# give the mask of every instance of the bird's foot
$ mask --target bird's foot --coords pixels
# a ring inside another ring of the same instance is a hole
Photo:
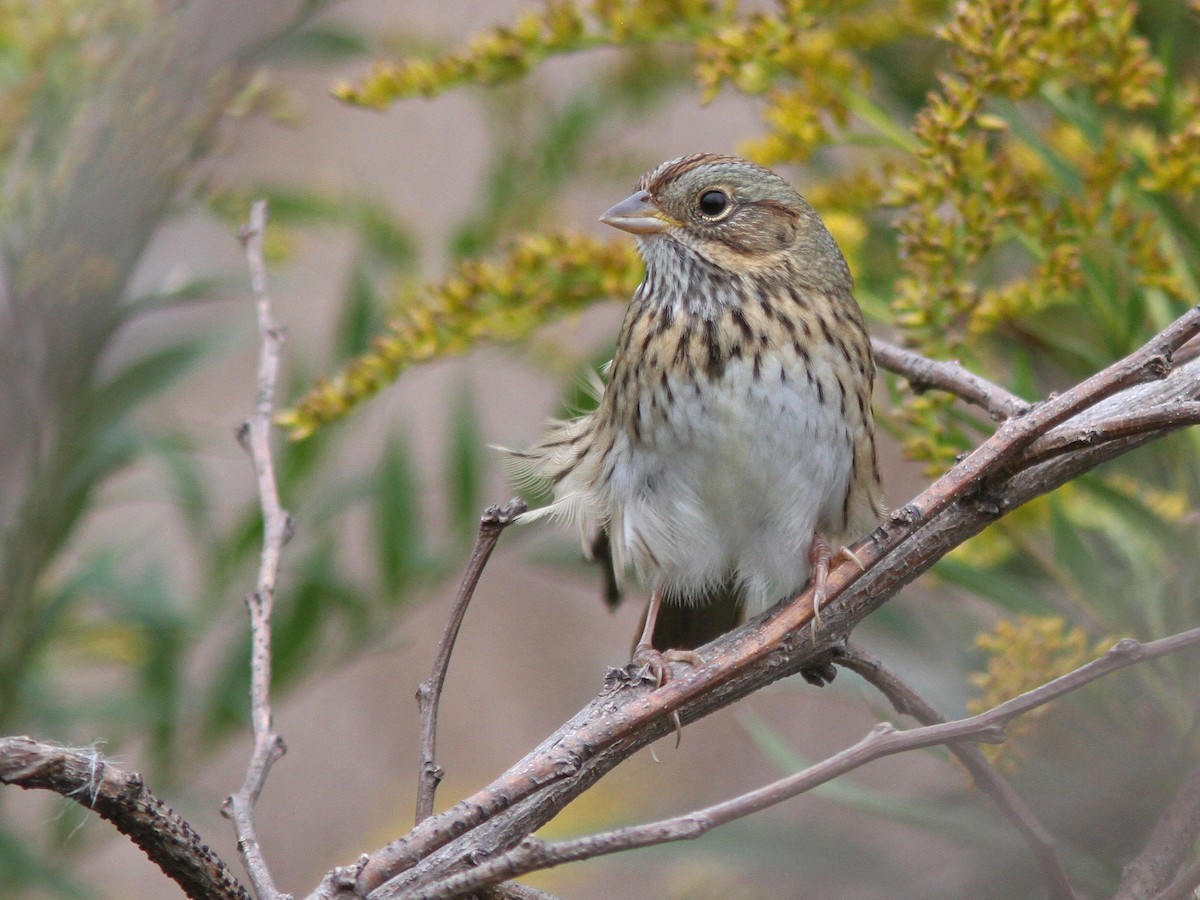
[[[832,551],[828,542],[823,535],[816,533],[813,537],[809,552],[809,559],[811,570],[812,604],[814,628],[812,632],[815,640],[816,630],[822,626],[820,612],[827,599],[827,583],[832,563],[851,562],[861,571],[865,571],[866,567],[856,554],[848,547],[844,546],[835,552]]]
[[[668,663],[684,663],[698,668],[704,661],[696,651],[670,649],[661,652],[651,645],[638,643],[631,660],[634,668],[646,670],[656,689],[667,683],[670,679]]]
[[[820,533],[814,533],[809,551],[809,559],[811,571],[813,621],[814,625],[812,632],[814,640],[816,631],[821,625],[820,610],[826,599],[826,589],[831,559],[833,555],[828,541]]]
[[[834,555],[834,557],[854,563],[861,573],[866,571],[866,566],[852,550],[848,546],[843,546]]]
[[[820,687],[833,682],[837,671],[832,663],[827,660],[801,669],[800,674],[805,681],[814,686]]]
[[[696,651],[690,650],[669,649],[664,651],[659,651],[651,645],[639,643],[635,648],[631,665],[638,671],[645,671],[656,689],[670,681],[669,663],[684,663],[698,668],[704,660]],[[671,715],[676,737],[675,746],[681,745],[682,725],[678,710],[672,710]]]

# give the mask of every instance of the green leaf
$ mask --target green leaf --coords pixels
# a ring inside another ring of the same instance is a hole
[[[406,440],[401,435],[393,435],[386,443],[376,474],[374,490],[370,492],[374,522],[373,530],[377,543],[376,552],[381,580],[388,596],[396,598],[420,577],[425,567],[426,550],[422,525],[423,519],[420,503],[420,490],[410,449]]]
[[[94,387],[83,400],[81,406],[89,422],[98,424],[116,420],[151,397],[161,392],[186,372],[207,350],[210,345],[208,339],[185,339],[136,359],[105,382]]]
[[[166,435],[150,435],[142,444],[150,454],[161,463],[165,471],[169,487],[175,499],[175,505],[181,515],[193,542],[198,546],[204,546],[208,541],[212,530],[211,509],[205,483],[196,462],[195,451],[189,438],[181,433]]]
[[[365,259],[375,265],[381,265],[391,270],[408,271],[415,266],[417,255],[415,243],[410,230],[394,217],[385,206],[368,200],[360,200],[350,206],[348,222],[354,226],[362,240]]]
[[[1020,839],[1013,830],[998,831],[993,817],[971,807],[954,808],[943,802],[925,800],[883,792],[859,786],[846,777],[841,777],[818,786],[812,790],[812,794],[833,800],[849,808],[955,840],[966,840],[981,846],[993,847],[998,843],[1015,846]],[[738,708],[737,719],[760,750],[768,756],[782,773],[789,774],[803,770],[814,763],[792,749],[763,718],[748,708]],[[946,752],[939,747],[935,752],[944,757]]]
[[[339,575],[334,557],[333,537],[327,536],[299,563],[295,580],[289,579],[288,589],[277,597],[273,628],[273,686],[281,691],[293,684],[323,649],[328,650],[328,634],[332,620],[346,609],[362,606],[362,601],[350,585]]]
[[[77,880],[66,877],[64,873],[70,869],[59,860],[41,853],[35,855],[22,840],[0,828],[0,882],[12,896],[32,896],[57,897],[63,900],[91,900],[95,895]],[[69,818],[74,829],[77,816],[85,815],[74,802],[64,798],[57,804],[62,814],[53,817],[65,821]]]
[[[340,365],[367,350],[373,337],[382,332],[384,325],[383,317],[380,313],[381,307],[375,286],[369,275],[360,264],[354,264],[349,273],[335,339],[335,362]]]
[[[1061,566],[1066,577],[1075,583],[1084,594],[1096,599],[1100,605],[1105,605],[1103,598],[1111,594],[1111,567],[1102,559],[1097,559],[1094,549],[1083,541],[1081,529],[1064,514],[1060,497],[1052,494],[1047,500],[1050,517],[1050,535],[1053,541],[1055,561]]]
[[[449,423],[448,449],[444,474],[449,505],[449,520],[456,538],[464,542],[469,541],[477,527],[484,504],[482,497],[482,477],[485,441],[479,426],[473,396],[469,388],[464,384],[458,390],[451,407]]]
[[[1013,578],[1007,573],[982,568],[951,558],[944,558],[935,565],[933,572],[939,579],[992,602],[1011,612],[1027,612],[1037,608],[1036,597],[1028,584]]]
[[[371,45],[365,35],[358,30],[333,23],[321,22],[285,36],[271,43],[265,58],[281,63],[294,64],[308,63],[313,64],[330,64],[343,62],[363,56],[370,51]]]

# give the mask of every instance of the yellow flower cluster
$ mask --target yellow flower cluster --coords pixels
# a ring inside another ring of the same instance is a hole
[[[322,380],[293,408],[279,414],[277,420],[296,440],[307,436],[318,427],[343,416],[350,409],[379,391],[411,365],[465,352],[481,342],[512,342],[526,337],[540,325],[603,299],[627,299],[642,276],[642,263],[628,241],[601,242],[583,235],[531,235],[518,238],[503,257],[492,260],[472,260],[461,263],[455,273],[408,300],[384,334],[375,339],[371,348],[330,380]]]
[[[626,46],[656,42],[691,41],[726,18],[725,8],[706,0],[594,0],[588,13],[581,6],[562,0],[547,0],[542,11],[525,14],[513,26],[501,26],[476,36],[461,50],[433,58],[414,58],[395,63],[378,61],[359,85],[344,83],[335,86],[333,93],[342,101],[381,109],[399,100],[416,96],[431,97],[463,84],[494,85],[522,77],[548,57],[606,46]]]
[[[547,0],[542,8],[444,55],[379,64],[360,84],[337,89],[350,102],[381,106],[409,96],[430,96],[461,84],[492,84],[523,76],[548,57],[599,46],[687,45],[693,52],[694,77],[704,100],[726,89],[759,98],[765,132],[742,145],[744,154],[768,165],[809,162],[820,177],[803,188],[842,239],[861,283],[869,283],[868,311],[885,316],[906,342],[928,354],[988,367],[989,337],[1080,307],[1093,307],[1096,320],[1128,320],[1143,329],[1200,296],[1177,234],[1200,209],[1200,80],[1171,80],[1137,27],[1133,0],[1002,0],[948,5],[944,0],[776,0],[773,6],[744,12],[731,0]],[[949,416],[950,398],[932,393],[907,400],[898,416],[908,454],[941,467],[970,441]],[[915,54],[938,66],[904,72],[908,78],[933,84],[922,101],[872,83],[883,59]],[[1155,310],[1155,321],[1134,322],[1142,308]]]
[[[33,122],[46,127],[68,127],[75,112],[71,105],[93,86],[90,80],[111,69],[123,43],[96,39],[98,35],[135,31],[154,13],[144,0],[117,0],[100,4],[87,0],[59,0],[50,4],[34,0],[8,0],[0,5],[0,57],[5,61],[2,80],[3,101],[0,105],[0,161],[8,156],[23,131]],[[46,104],[48,97],[53,108],[35,107],[35,103]]]
[[[1181,124],[1178,130],[1165,136],[1161,141],[1144,140],[1147,171],[1139,183],[1144,189],[1173,195],[1182,203],[1195,203],[1200,197],[1200,83],[1192,83],[1178,101],[1178,109],[1175,117]]]
[[[1063,618],[1057,616],[1041,617],[1022,615],[1014,619],[1001,620],[991,632],[980,634],[974,644],[987,655],[986,671],[972,675],[971,681],[980,689],[980,696],[968,702],[968,711],[978,714],[1073,670],[1100,656],[1114,640],[1108,639],[1090,645],[1084,630],[1078,627],[1069,628]],[[1045,715],[1053,707],[1046,705],[1029,712],[1009,725],[1007,743],[984,747],[992,762],[1012,768],[1021,757],[1014,747],[1014,738],[1031,732],[1037,719]]]
[[[1089,2],[999,1],[959,5],[939,34],[950,46],[952,63],[917,116],[912,129],[919,147],[893,169],[883,201],[897,210],[903,272],[894,285],[893,318],[910,342],[932,356],[968,356],[977,338],[1059,307],[1087,302],[1090,293],[1119,308],[1131,286],[1155,289],[1178,301],[1185,294],[1173,261],[1164,250],[1164,222],[1144,191],[1172,189],[1176,203],[1193,202],[1195,190],[1182,191],[1197,178],[1195,114],[1180,104],[1174,116],[1180,130],[1160,137],[1148,127],[1130,127],[1130,118],[1157,104],[1164,71],[1144,39],[1134,33],[1135,5],[1121,0]],[[947,398],[930,396],[906,405],[902,418],[910,435],[906,450],[937,465],[945,464],[956,447],[946,428]]]

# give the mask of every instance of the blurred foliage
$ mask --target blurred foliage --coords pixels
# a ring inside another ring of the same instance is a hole
[[[359,82],[334,88],[346,102],[377,108],[466,86],[488,86],[489,96],[536,83],[547,60],[603,47],[607,60],[686,63],[697,99],[740,97],[760,111],[762,132],[742,138],[740,151],[763,164],[788,168],[842,245],[857,279],[859,300],[875,325],[932,357],[954,357],[1032,401],[1079,380],[1131,351],[1200,298],[1200,8],[1183,2],[989,0],[981,3],[788,0],[746,9],[734,2],[548,2],[453,49],[377,62]],[[954,665],[923,669],[930,691],[965,709],[976,669],[977,704],[990,704],[1087,660],[1114,634],[1153,638],[1195,625],[1200,613],[1198,438],[1191,432],[1154,444],[1014,513],[943,561],[933,575],[946,593],[968,599],[953,627],[979,633],[978,646],[946,651],[947,620],[921,624],[921,613],[889,609],[866,625],[897,646],[933,646]],[[1196,665],[1181,657],[1156,663],[1054,706],[1054,714],[1028,721],[1008,752],[1020,779],[1090,890],[1109,890],[1190,758],[1197,756]],[[397,314],[368,351],[316,386],[282,419],[295,437],[317,435],[415,362],[465,350],[483,340],[527,343],[538,327],[594,301],[625,301],[640,275],[627,238],[603,243],[535,223],[524,212],[502,230],[522,235],[496,248],[467,241],[451,275],[436,284],[395,288]],[[880,416],[910,457],[936,473],[990,432],[993,423],[936,392],[914,395],[890,377],[886,387],[894,405]],[[976,896],[1013,896],[1013,868],[1027,851],[1018,843],[970,888]],[[962,837],[934,812],[914,824],[953,841]],[[808,831],[778,850],[788,866],[813,846]],[[568,185],[525,155],[527,170],[549,191]],[[622,169],[630,179],[660,160],[644,158]],[[519,201],[523,192],[501,182],[499,196]],[[545,135],[562,107],[547,103]]]
[[[529,336],[539,325],[590,304],[632,290],[640,277],[640,262],[633,247],[627,243],[602,243],[581,235],[559,236],[532,235],[516,240],[502,261],[465,260],[451,276],[425,293],[398,302],[398,313],[368,352],[354,359],[332,382],[322,382],[295,407],[277,417],[296,439],[309,436],[320,423],[334,420],[396,378],[409,365],[464,352],[483,341],[513,341]]]
[[[233,238],[253,196],[268,196],[273,214],[268,234],[272,263],[286,261],[307,231],[336,229],[352,243],[340,312],[325,365],[337,365],[365,351],[384,322],[382,287],[415,266],[416,252],[407,228],[378,200],[317,192],[301,185],[217,185],[208,180],[213,151],[223,150],[237,120],[254,115],[286,123],[296,100],[267,62],[308,69],[364,51],[364,38],[313,19],[325,3],[288,4],[282,15],[243,19],[220,0],[17,3],[0,4],[0,242],[5,286],[0,298],[0,704],[0,729],[81,745],[102,735],[106,754],[136,746],[156,790],[167,790],[248,719],[249,646],[242,599],[253,582],[261,546],[261,521],[250,475],[232,503],[211,473],[211,459],[238,454],[232,435],[191,433],[160,412],[189,377],[227,362],[229,347],[252,354],[252,311],[230,312],[229,334],[198,330],[180,309],[218,302],[246,304],[247,274],[239,269],[229,283],[204,271],[205,259],[186,260],[203,274],[170,275],[167,287],[146,289],[138,264],[154,235],[181,219],[207,219]],[[284,443],[275,455],[279,491],[299,524],[274,611],[275,688],[283,692],[316,666],[337,663],[385,634],[404,604],[458,562],[479,518],[483,448],[469,396],[463,396],[446,428],[445,514],[425,517],[420,498],[426,490],[405,434],[397,431],[375,461],[357,469],[346,462],[346,437],[329,430],[304,443]],[[80,819],[71,812],[53,817],[43,832],[3,816],[11,792],[0,792],[0,892],[7,896],[95,897],[95,886],[74,874],[67,860],[108,830],[75,833]],[[314,376],[293,360],[285,397]],[[363,549],[345,538],[356,527],[378,537]],[[244,408],[250,412],[254,387],[247,381]]]
[[[407,432],[394,432],[364,470],[346,466],[347,434],[334,423],[412,366],[493,342],[520,345],[549,360],[540,326],[601,301],[625,302],[641,274],[629,240],[601,241],[557,227],[556,204],[598,173],[632,178],[655,163],[613,139],[684,92],[752,105],[763,124],[740,151],[793,176],[844,247],[872,323],[931,356],[951,356],[1034,400],[1126,354],[1200,297],[1200,14],[1196,2],[851,0],[754,4],[697,0],[554,0],[457,48],[377,63],[359,83],[334,89],[345,101],[375,108],[472,86],[490,132],[490,155],[480,195],[445,247],[450,271],[430,281],[407,227],[374,197],[330,195],[298,185],[207,185],[202,169],[235,117],[296,118],[296,97],[262,63],[306,68],[358,57],[372,45],[363,35],[312,18],[325,4],[310,0],[268,34],[228,27],[220,0],[0,4],[0,245],[6,289],[0,303],[0,724],[73,743],[104,734],[112,751],[137,740],[151,752],[151,777],[161,786],[245,722],[249,643],[230,603],[250,585],[262,531],[256,503],[244,496],[232,513],[213,492],[200,439],[138,416],[222,348],[219,338],[168,327],[156,347],[113,348],[134,320],[214,298],[220,283],[204,275],[137,296],[133,276],[149,240],[179,213],[215,215],[233,231],[254,195],[271,199],[271,261],[287,261],[308,232],[336,230],[353,240],[339,319],[325,361],[292,360],[285,397],[317,382],[280,420],[299,440],[278,448],[280,493],[301,524],[276,606],[276,685],[285,689],[313,665],[344,658],[380,634],[407,598],[458,563],[479,509],[483,440],[469,394],[456,398],[444,440],[444,529],[434,529]],[[970,601],[935,622],[893,603],[863,627],[909,653],[927,692],[965,708],[974,668],[986,704],[1082,661],[1109,635],[1160,636],[1196,624],[1200,608],[1198,437],[1189,433],[1156,443],[1004,518],[934,570],[943,591]],[[1061,703],[1015,741],[1016,783],[1058,838],[1073,873],[1096,894],[1110,887],[1197,749],[1196,665],[1183,657],[1143,666]],[[191,579],[120,532],[75,543],[85,526],[102,532],[115,475],[149,468],[188,542]],[[914,396],[892,379],[884,418],[911,457],[936,470],[990,431],[991,423],[936,393]],[[843,805],[957,842],[987,845],[988,813],[961,791],[917,805],[909,797],[839,783],[830,794]],[[856,858],[857,877],[871,878],[874,843],[825,832],[825,824],[746,835],[761,862],[793,873],[799,860]],[[71,824],[61,818],[38,848],[0,826],[0,884],[62,896],[88,895],[55,861]],[[981,857],[972,896],[1015,896],[1013,879],[1030,875],[1026,848],[1006,836]],[[546,79],[546,63],[594,49],[602,59],[583,79]],[[759,721],[746,728],[785,771],[803,763]],[[946,648],[952,630],[983,634],[978,647]]]
[[[1069,627],[1061,616],[1035,617],[1023,614],[1013,619],[1001,619],[991,632],[981,633],[976,640],[976,646],[988,656],[987,669],[971,678],[981,694],[966,705],[969,712],[978,714],[1082,666],[1100,656],[1116,641],[1112,637],[1090,642],[1085,630],[1079,626]],[[1011,740],[999,745],[987,745],[982,748],[991,761],[1011,771],[1017,768],[1016,754],[1019,741]],[[1031,731],[1035,721],[1051,711],[1053,704],[1034,709],[1007,727],[1009,738],[1017,738]]]

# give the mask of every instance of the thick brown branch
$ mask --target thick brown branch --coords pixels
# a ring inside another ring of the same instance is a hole
[[[504,507],[490,506],[482,516],[476,542],[450,613],[443,635],[438,647],[430,677],[419,685],[417,696],[421,717],[421,755],[417,797],[416,823],[420,822],[432,815],[435,793],[444,773],[436,761],[436,734],[439,703],[452,651],[462,622],[484,568],[503,530],[528,508],[521,498],[513,498]]]
[[[1200,832],[1200,764],[1193,767],[1155,825],[1142,851],[1124,870],[1120,886],[1114,896],[1115,900],[1137,900],[1155,896],[1169,888],[1192,852]],[[1184,886],[1195,888],[1195,883]],[[1183,880],[1192,880],[1190,875]]]
[[[932,389],[943,390],[985,410],[994,421],[1001,421],[1022,415],[1031,408],[1031,404],[1000,386],[969,371],[956,361],[935,360],[874,337],[872,344],[875,360],[880,367],[904,378],[917,394]]]
[[[796,796],[874,760],[910,750],[965,741],[998,742],[1004,740],[1004,728],[1014,718],[1076,690],[1108,674],[1130,665],[1200,645],[1200,628],[1152,642],[1120,641],[1100,658],[974,717],[901,731],[882,722],[856,744],[800,772],[733,799],[685,815],[572,840],[549,843],[528,836],[516,848],[495,859],[403,895],[409,900],[442,900],[464,896],[482,887],[539,869],[616,852],[698,837],[715,827],[745,817]],[[392,896],[382,891],[379,897]]]
[[[806,594],[701,648],[705,664],[680,670],[665,686],[653,691],[615,677],[596,699],[495,782],[445,812],[424,821],[408,835],[372,855],[356,888],[366,894],[395,877],[385,896],[423,884],[471,860],[499,854],[536,829],[628,755],[672,730],[675,713],[687,723],[774,681],[828,659],[828,651],[860,621],[949,551],[1007,512],[1162,433],[1149,432],[1077,449],[1029,468],[1020,464],[1020,452],[1039,436],[1070,418],[1072,427],[1088,424],[1094,411],[1109,419],[1114,406],[1136,396],[1138,405],[1195,397],[1200,385],[1200,364],[1191,364],[1158,383],[1122,393],[1108,402],[1097,402],[1162,374],[1172,349],[1200,328],[1200,312],[1193,309],[1136,353],[1058,397],[1043,402],[1026,415],[1006,423],[987,442],[853,548],[864,569],[846,563],[832,570],[827,585],[828,602],[821,629],[801,632],[811,619],[811,599]]]
[[[1200,307],[1194,307],[1136,351],[1070,389],[1034,405],[1027,414],[1006,420],[993,435],[906,508],[906,519],[915,516],[924,519],[940,512],[945,506],[977,488],[986,480],[1004,477],[1028,467],[1019,463],[1019,457],[1031,443],[1057,426],[1105,400],[1134,386],[1163,379],[1170,373],[1172,352],[1200,332]]]
[[[1153,900],[1194,900],[1197,890],[1200,890],[1200,860],[1197,860],[1182,870],[1175,880],[1162,892],[1154,895]]]
[[[53,791],[76,802],[114,824],[118,830],[130,837],[169,878],[176,882],[189,897],[206,900],[249,900],[249,895],[220,858],[202,840],[195,830],[178,814],[151,793],[138,773],[126,773],[94,749],[73,749],[37,741],[27,737],[0,738],[0,783]]]
[[[972,743],[947,743],[947,749],[956,756],[972,776],[977,786],[992,799],[1022,834],[1036,857],[1046,879],[1052,897],[1068,900],[1077,896],[1059,858],[1055,841],[1021,797]],[[851,642],[847,642],[843,652],[835,657],[836,663],[857,673],[884,694],[897,712],[911,716],[923,725],[941,724],[947,721],[924,697],[885,665],[881,660]]]
[[[285,897],[277,891],[261,852],[254,823],[253,810],[270,769],[286,750],[283,740],[273,731],[270,695],[271,671],[271,617],[282,548],[290,536],[292,524],[289,516],[280,505],[270,447],[270,428],[283,332],[272,320],[262,243],[267,217],[267,201],[258,199],[252,203],[249,220],[241,232],[255,296],[260,346],[255,413],[239,430],[238,438],[253,460],[264,525],[264,537],[256,590],[246,598],[251,624],[251,718],[255,744],[243,784],[224,804],[223,811],[232,819],[238,839],[238,849],[259,900]]]

